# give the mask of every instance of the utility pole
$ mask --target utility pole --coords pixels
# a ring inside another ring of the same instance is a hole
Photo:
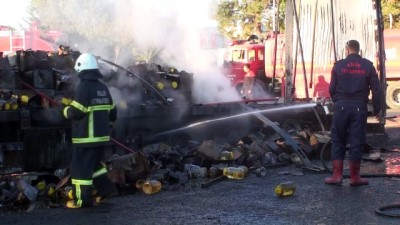
[[[293,55],[292,57],[293,51],[293,31],[294,33],[293,24],[294,16],[293,1],[295,0],[287,0],[286,4],[285,17],[286,22],[284,23],[286,24],[285,29],[285,73],[284,80],[285,78],[284,85],[284,101],[285,103],[289,103],[293,101],[293,81],[292,83],[293,75]]]

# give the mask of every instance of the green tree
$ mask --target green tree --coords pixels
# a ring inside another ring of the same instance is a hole
[[[262,36],[268,31],[274,29],[272,27],[276,10],[274,10],[273,0],[221,0],[216,8],[214,17],[217,21],[220,32],[229,38],[236,39],[245,39],[254,34]],[[281,29],[283,28],[284,12],[283,10],[286,0],[274,1],[280,3],[279,25]]]
[[[273,0],[221,0],[217,6],[215,11],[214,18],[217,20],[219,29],[226,37],[234,39],[245,39],[252,34],[256,34],[260,35],[267,30],[273,30],[273,22],[274,17],[273,4]],[[381,0],[384,23],[385,28],[400,28],[400,1],[396,0]],[[284,8],[287,0],[280,0],[279,12],[279,21],[280,31],[284,31]]]
[[[382,11],[384,23],[384,27],[387,28],[400,28],[400,2],[397,0],[383,0],[381,1],[382,7]]]

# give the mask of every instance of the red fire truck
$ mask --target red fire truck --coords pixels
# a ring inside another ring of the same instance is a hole
[[[0,52],[3,52],[3,54],[6,54],[20,50],[25,50],[30,49],[34,50],[51,51],[55,51],[57,48],[54,43],[63,35],[59,32],[55,31],[44,32],[39,30],[37,23],[32,23],[31,27],[27,30],[16,30],[10,27],[6,26],[0,26]]]
[[[355,39],[361,43],[361,55],[374,62],[382,82],[382,89],[387,90],[386,103],[390,108],[400,109],[400,29],[383,30],[380,18],[382,19],[379,1],[371,0],[365,7],[365,11],[357,11],[357,13],[346,11],[349,1],[339,0],[334,3],[317,4],[313,1],[303,1],[296,6],[296,2],[292,1],[286,5],[285,14],[285,35],[274,31],[268,39],[261,42],[247,41],[234,41],[227,49],[224,61],[224,74],[229,77],[233,86],[240,90],[243,83],[243,65],[248,63],[257,77],[274,96],[282,97],[284,101],[319,99],[329,98],[329,86],[332,66],[336,61],[345,57],[345,45],[348,40]],[[357,0],[350,3],[355,6],[367,3],[366,1]],[[296,17],[297,9],[302,16],[300,18]],[[330,13],[331,7],[335,13]]]
[[[279,96],[283,96],[283,88],[285,67],[284,34],[277,34],[276,60],[275,57],[275,36],[267,40],[263,43],[253,43],[246,41],[234,41],[228,46],[225,61],[225,75],[229,77],[232,85],[239,89],[242,87],[244,75],[243,65],[248,63],[255,74],[257,74],[258,79],[263,81],[270,92],[272,92]],[[387,106],[393,109],[400,109],[400,29],[386,29],[384,33],[385,54],[386,58],[386,69],[387,89],[386,102]],[[308,75],[308,82],[304,83],[303,76],[298,74],[302,73],[302,66],[300,62],[297,62],[294,69],[298,71],[293,73],[297,75],[293,77],[293,81],[295,88],[293,95],[296,98],[304,98],[306,86],[308,90],[310,98],[320,98],[329,97],[329,90],[330,74],[333,63],[322,66],[314,66],[312,73],[314,76],[311,77],[311,68],[310,62],[305,62],[305,69]],[[274,86],[274,90],[270,89]]]
[[[385,53],[386,59],[385,63],[386,67],[387,92],[386,97],[386,103],[390,108],[395,109],[400,109],[400,29],[388,29],[384,31],[385,41]]]
[[[249,64],[251,69],[256,75],[258,79],[262,81],[267,85],[272,85],[272,80],[273,68],[272,68],[274,64],[272,60],[274,53],[272,44],[274,43],[268,40],[264,43],[260,43],[254,40],[251,41],[240,40],[231,42],[227,48],[224,60],[223,71],[226,76],[230,79],[232,85],[239,91],[242,87],[245,74],[243,67],[245,64]],[[278,55],[280,55],[280,57],[276,59],[279,61],[282,59],[281,55],[283,54],[283,48],[280,46]],[[283,62],[281,63],[277,62],[276,65],[278,70],[282,69]],[[279,41],[284,41],[281,35],[278,37]],[[278,77],[282,77],[281,75]]]

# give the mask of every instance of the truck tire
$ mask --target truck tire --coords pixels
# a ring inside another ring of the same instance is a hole
[[[388,84],[386,96],[386,104],[389,108],[394,109],[400,109],[400,82],[388,82]]]

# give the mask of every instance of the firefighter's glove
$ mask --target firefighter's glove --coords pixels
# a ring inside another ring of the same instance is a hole
[[[71,105],[72,100],[68,98],[63,97],[61,100],[61,102],[62,104],[67,106],[70,105]]]

